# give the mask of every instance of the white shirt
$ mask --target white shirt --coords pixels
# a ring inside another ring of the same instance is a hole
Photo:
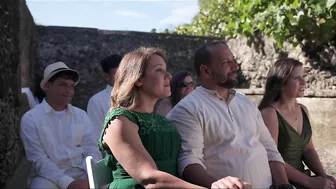
[[[23,115],[21,122],[21,133],[20,133],[24,146],[27,158],[33,164],[32,171],[32,176],[39,176],[51,181],[61,188],[67,188],[70,183],[75,179],[65,173],[67,172],[86,171],[85,157],[92,156],[96,162],[102,158],[101,153],[99,152],[96,141],[92,134],[92,126],[86,114],[86,112],[69,104],[63,116],[59,117],[54,109],[43,99],[43,102]]]
[[[64,116],[66,114],[67,110],[65,109],[66,110],[59,111],[55,111],[56,115],[60,118]]]
[[[30,109],[34,108],[38,103],[39,105],[39,101],[38,98],[34,96],[30,89],[27,87],[23,87],[25,88],[21,88],[21,92],[24,93],[26,93],[28,100],[29,107]]]
[[[277,149],[276,145],[264,123],[260,113],[255,104],[248,99],[245,95],[233,92],[230,96],[228,102],[221,98],[217,92],[206,89],[202,87],[197,87],[193,92],[181,100],[170,112],[167,117],[177,129],[181,136],[181,149],[178,161],[179,171],[181,175],[186,166],[193,164],[199,164],[205,168],[209,174],[218,179],[228,176],[234,176],[252,184],[253,188],[269,188],[272,184],[272,179],[268,161],[277,161],[284,163],[282,158]]]
[[[112,86],[108,85],[107,85],[106,89],[103,90],[96,94],[90,98],[87,107],[87,113],[90,120],[94,128],[94,136],[95,134],[97,140],[99,139],[103,126],[105,117],[110,108],[110,97],[112,89]]]

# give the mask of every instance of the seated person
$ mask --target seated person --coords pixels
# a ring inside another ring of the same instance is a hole
[[[278,147],[278,149],[286,163],[286,171],[289,181],[299,189],[308,188],[314,189],[319,188],[332,189],[336,187],[335,178],[326,174],[324,169],[316,152],[312,140],[312,131],[307,109],[304,105],[297,103],[296,98],[304,96],[305,81],[303,77],[304,73],[302,63],[294,59],[286,58],[277,61],[270,69],[268,73],[265,92],[263,97],[259,106],[265,123]],[[315,173],[316,177],[311,177],[311,171]],[[310,170],[305,170],[304,162]]]
[[[111,102],[110,96],[112,89],[114,81],[114,75],[117,69],[122,58],[122,56],[115,54],[114,54],[104,58],[101,62],[101,66],[104,73],[104,76],[107,81],[107,85],[105,89],[99,92],[90,98],[87,107],[87,113],[88,117],[89,117],[94,129],[94,136],[95,134],[97,141],[99,137],[100,136],[103,125],[104,119],[106,115],[110,108],[110,100]]]
[[[165,55],[160,49],[152,48],[140,48],[129,53],[124,56],[116,73],[115,84],[111,94],[112,104],[111,110],[107,115],[105,119],[104,128],[99,143],[100,149],[106,152],[105,163],[113,169],[113,173],[114,179],[109,188],[113,189],[150,188],[203,188],[196,185],[191,184],[177,178],[177,159],[180,147],[180,137],[176,130],[167,119],[153,112],[154,105],[158,99],[165,98],[170,95],[170,84],[171,76],[166,70]],[[241,187],[245,185],[234,177]],[[222,182],[232,179],[232,178],[226,178]]]
[[[231,176],[237,177],[251,184],[253,188],[269,188],[272,184],[276,187],[284,184],[289,185],[285,170],[285,164],[275,144],[262,119],[259,111],[253,102],[251,102],[245,95],[235,93],[234,87],[237,83],[237,72],[239,67],[232,53],[226,44],[222,42],[213,42],[204,45],[196,51],[194,58],[194,67],[199,79],[201,85],[194,90],[176,105],[170,112],[167,117],[176,128],[181,136],[181,148],[178,162],[179,172],[182,178],[194,184],[200,185],[208,188],[212,187],[214,182],[224,177]],[[234,185],[219,188],[241,188],[238,186]]]
[[[171,84],[171,94],[169,98],[160,99],[156,104],[155,107],[155,112],[163,116],[166,116],[173,107],[182,99],[186,96],[193,91],[194,87],[195,87],[193,79],[190,74],[186,71],[180,71],[173,76]]]
[[[47,95],[43,102],[23,115],[21,122],[21,138],[23,142],[27,159],[32,162],[32,173],[29,179],[29,188],[54,189],[58,188],[62,189],[71,188],[89,188],[87,177],[85,158],[91,156],[97,161],[102,158],[100,153],[97,148],[97,143],[92,133],[92,126],[86,112],[69,104],[74,95],[74,89],[79,80],[79,74],[77,71],[70,69],[62,62],[57,62],[46,67],[43,80],[41,81],[40,86]]]

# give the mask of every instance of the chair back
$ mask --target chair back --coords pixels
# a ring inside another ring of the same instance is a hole
[[[89,182],[90,189],[99,189],[99,188],[112,182],[113,181],[112,170],[111,168],[106,166],[103,158],[102,160],[101,160],[96,163],[94,161],[92,157],[93,156],[90,156],[86,157],[86,163],[87,171]]]

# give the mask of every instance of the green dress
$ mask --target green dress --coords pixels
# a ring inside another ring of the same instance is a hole
[[[287,163],[299,171],[309,176],[311,176],[310,170],[305,170],[303,162],[303,155],[304,149],[309,142],[312,136],[312,131],[310,122],[308,117],[302,107],[301,109],[303,121],[302,132],[300,136],[295,129],[284,119],[278,111],[276,110],[279,123],[278,147],[278,149],[284,160]],[[294,183],[291,183],[298,188],[303,188],[303,186],[298,185]]]
[[[120,108],[116,108],[108,113],[106,117],[105,116],[104,128],[98,143],[99,149],[106,152],[105,161],[106,166],[112,167],[112,172],[114,179],[109,188],[112,189],[120,188],[124,189],[135,188],[135,189],[144,188],[141,184],[137,183],[125,170],[112,154],[110,148],[102,146],[102,140],[105,130],[108,126],[109,122],[118,116],[123,116],[138,125],[139,129],[138,133],[145,148],[151,156],[156,164],[159,170],[166,172],[177,177],[177,159],[179,154],[180,144],[180,137],[177,131],[166,118],[154,113],[141,113]]]

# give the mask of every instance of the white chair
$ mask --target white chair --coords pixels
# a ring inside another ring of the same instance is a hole
[[[101,188],[101,187],[109,184],[113,181],[112,170],[112,169],[106,166],[103,158],[102,160],[101,160],[96,163],[94,162],[92,157],[91,156],[87,156],[89,157],[86,157],[86,164],[88,177],[90,189],[97,189]]]

